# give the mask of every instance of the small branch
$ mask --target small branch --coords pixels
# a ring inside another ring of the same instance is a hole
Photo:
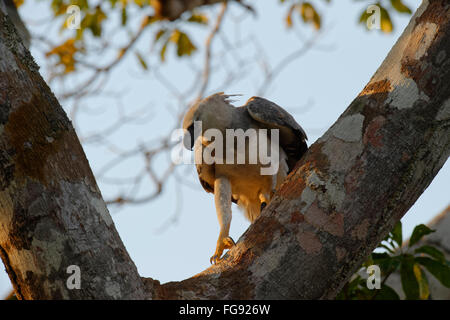
[[[211,56],[212,46],[212,42],[214,38],[218,32],[227,8],[227,2],[223,2],[221,10],[218,15],[216,23],[214,27],[211,32],[207,38],[205,45],[206,49],[204,67],[202,84],[200,88],[199,92],[195,101],[201,100],[205,93],[210,78]]]
[[[103,67],[98,67],[94,65],[84,62],[83,64],[94,70],[94,74],[87,80],[80,85],[72,91],[61,94],[61,98],[65,99],[73,97],[78,97],[85,94],[89,88],[101,75],[106,73],[112,69],[120,63],[129,51],[141,36],[148,25],[148,21],[149,17],[147,15],[143,20],[139,29],[135,35],[131,39],[125,47],[121,48],[117,57],[107,65]],[[78,61],[77,62],[81,63],[83,62]]]
[[[294,51],[283,58],[274,68],[271,69],[270,70],[266,64],[266,76],[264,81],[258,90],[258,95],[263,95],[267,90],[270,85],[283,70],[296,60],[302,56],[310,49],[311,49],[314,44],[317,40],[320,34],[320,33],[303,43],[305,44],[302,47]]]

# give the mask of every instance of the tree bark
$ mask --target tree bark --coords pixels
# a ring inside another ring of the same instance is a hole
[[[125,250],[106,208],[75,132],[62,109],[38,73],[37,68],[28,52],[19,42],[1,7],[0,16],[0,254],[19,298],[216,299],[331,299],[381,240],[412,205],[430,183],[450,155],[450,5],[447,0],[430,0],[423,3],[412,18],[410,23],[381,66],[363,90],[331,128],[313,144],[277,192],[274,199],[228,253],[222,262],[187,280],[162,284],[150,278],[140,279],[135,267]],[[81,269],[81,289],[70,290],[65,286],[67,265],[78,265]]]
[[[184,12],[189,11],[201,6],[210,5],[226,1],[227,0],[156,0],[152,2],[152,6],[154,7],[156,16],[162,19],[166,19],[172,21],[178,19]],[[241,1],[237,0],[235,1]]]
[[[19,299],[79,299],[144,298],[143,285],[137,271],[117,233],[75,132],[64,111],[39,74],[38,69],[30,54],[18,38],[14,28],[6,14],[4,3],[0,0],[0,255]],[[78,265],[81,270],[81,289],[68,289],[66,282],[71,275],[66,272],[69,265]]]
[[[423,1],[406,29],[369,83],[330,129],[313,144],[277,192],[270,204],[239,240],[236,246],[230,250],[224,262],[210,268],[190,279],[161,285],[149,278],[147,290],[151,297],[163,299],[209,298],[220,299],[332,299],[376,246],[414,203],[446,161],[450,152],[450,5],[447,0]]]

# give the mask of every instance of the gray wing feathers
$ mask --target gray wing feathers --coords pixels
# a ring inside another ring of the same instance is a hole
[[[249,113],[254,120],[264,123],[268,125],[272,125],[289,128],[295,131],[300,131],[304,138],[304,140],[308,140],[306,134],[302,128],[289,113],[282,108],[276,104],[266,99],[259,97],[252,97],[247,101],[246,106]]]
[[[245,106],[250,116],[256,121],[262,124],[269,129],[280,129],[280,145],[286,153],[288,157],[288,161],[289,171],[291,171],[295,165],[295,164],[307,150],[306,142],[307,138],[306,134],[302,128],[289,113],[275,103],[260,97],[252,97],[247,102]]]

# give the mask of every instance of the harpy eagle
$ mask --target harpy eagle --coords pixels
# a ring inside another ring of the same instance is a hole
[[[183,140],[184,146],[200,155],[200,161],[196,161],[196,167],[200,183],[207,192],[214,193],[216,210],[220,227],[220,231],[214,255],[210,259],[211,264],[220,261],[224,249],[229,249],[235,244],[229,235],[229,230],[232,216],[231,203],[235,202],[244,212],[247,219],[252,222],[259,216],[261,211],[270,201],[275,190],[281,183],[297,162],[307,150],[307,136],[302,128],[289,113],[275,103],[260,97],[252,97],[242,107],[234,107],[230,102],[230,96],[220,92],[207,97],[191,107],[187,112],[183,121],[184,136]],[[232,139],[231,145],[226,140],[219,144],[215,143],[212,153],[214,161],[205,161],[204,151],[220,138],[216,134],[213,139],[207,134],[210,129],[215,129],[215,133],[220,134],[224,140],[230,137],[230,132],[236,134]],[[276,171],[271,174],[262,174],[262,168],[270,167],[266,160],[262,160],[260,151],[265,151],[272,156],[277,155]],[[244,133],[253,133],[253,143],[250,134],[244,135],[244,144],[237,143],[237,135]],[[225,159],[228,149],[234,152],[233,157]],[[258,156],[251,161],[252,150]],[[195,132],[196,125],[201,124],[201,128]],[[239,162],[239,154],[244,157]],[[222,149],[221,160],[218,156]]]

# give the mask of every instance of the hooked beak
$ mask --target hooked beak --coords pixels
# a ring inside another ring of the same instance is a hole
[[[194,133],[194,124],[188,127],[188,128],[185,132],[183,138],[183,144],[185,148],[192,151],[194,144],[195,140]]]

